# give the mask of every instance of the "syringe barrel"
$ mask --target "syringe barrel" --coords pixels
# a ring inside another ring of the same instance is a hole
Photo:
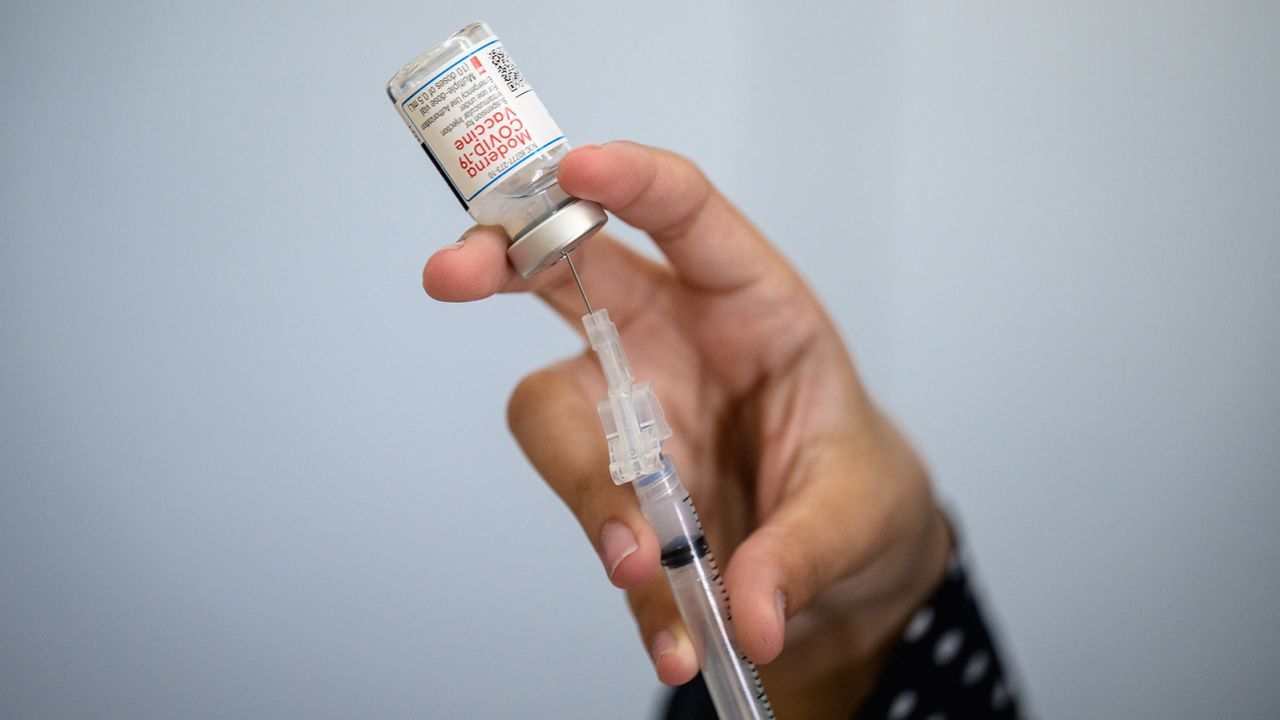
[[[677,606],[694,645],[704,680],[720,718],[727,720],[742,718],[765,720],[775,718],[755,665],[739,650],[731,620],[729,600],[721,575],[706,540],[690,495],[686,490],[670,457],[664,457],[662,471],[636,480],[633,484],[643,512],[662,546],[662,563]]]

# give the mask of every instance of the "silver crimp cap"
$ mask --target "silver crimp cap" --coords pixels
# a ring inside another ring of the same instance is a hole
[[[527,278],[558,262],[568,253],[573,251],[589,238],[607,222],[607,216],[602,208],[594,202],[582,200],[574,200],[516,238],[507,251],[509,259],[521,276]]]

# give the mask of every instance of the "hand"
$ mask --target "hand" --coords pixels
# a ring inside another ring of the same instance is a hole
[[[602,232],[574,256],[594,306],[610,310],[639,379],[651,379],[675,434],[668,446],[698,507],[712,549],[722,564],[740,645],[760,668],[780,717],[849,716],[871,684],[903,625],[941,577],[951,537],[931,494],[925,470],[910,445],[868,398],[836,329],[804,282],[757,230],[685,158],[633,143],[578,148],[562,160],[558,181],[572,195],[598,202],[622,220],[648,232],[671,264],[649,261]],[[580,521],[614,585],[627,590],[630,605],[660,680],[673,685],[690,681],[698,670],[694,652],[659,569],[659,545],[641,515],[632,489],[613,485],[595,405],[606,393],[602,373],[589,351],[526,377],[515,390],[509,405],[510,428],[534,466]],[[506,261],[507,238],[499,228],[475,227],[459,243],[433,254],[424,270],[424,289],[437,300],[472,301],[500,292],[532,290],[580,332],[584,307],[567,268],[552,268],[527,282]]]

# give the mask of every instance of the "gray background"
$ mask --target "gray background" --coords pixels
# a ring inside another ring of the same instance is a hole
[[[5,3],[0,18],[0,714],[7,718],[647,717],[658,690],[625,608],[567,513],[533,475],[503,427],[504,398],[522,373],[579,348],[572,334],[527,297],[507,297],[469,307],[431,304],[418,287],[422,260],[468,224],[382,94],[383,81],[404,62],[477,14],[494,25],[571,138],[584,142],[629,137],[691,154],[797,263],[838,318],[872,390],[917,440],[965,531],[1025,695],[1046,718],[1274,718],[1280,654],[1280,482],[1280,42],[1280,6],[1273,2],[786,4],[766,10],[687,2],[581,6],[496,1],[477,11],[460,3]]]

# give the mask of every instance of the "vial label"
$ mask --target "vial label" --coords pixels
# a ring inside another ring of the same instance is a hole
[[[399,104],[400,113],[417,135],[464,205],[468,206],[523,163],[565,138],[534,91],[529,87],[497,38],[493,37],[455,57],[447,66]]]

